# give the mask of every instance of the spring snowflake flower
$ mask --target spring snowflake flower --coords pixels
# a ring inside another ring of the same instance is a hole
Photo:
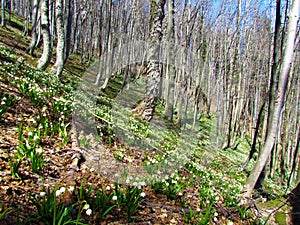
[[[43,197],[46,195],[46,192],[40,192],[40,196]]]
[[[34,134],[32,132],[27,132],[29,133],[26,135],[31,136]]]
[[[107,186],[106,189],[108,191],[112,188],[109,186]]]
[[[216,196],[215,199],[217,201],[220,199],[219,196]]]
[[[73,192],[75,188],[73,187],[75,186],[69,186],[68,190],[69,192]]]
[[[33,138],[34,142],[35,141],[39,140],[39,136],[35,135]]]
[[[217,211],[216,213],[215,211],[214,216],[217,217],[218,215]]]
[[[36,151],[36,153],[41,154],[42,154],[43,150],[42,148],[37,148]]]
[[[67,190],[66,189],[65,187],[61,187],[60,190],[61,193],[63,193]]]
[[[114,196],[113,195],[112,200],[116,201],[117,200],[117,196]]]
[[[146,196],[145,192],[143,192],[139,195],[141,195],[141,197],[145,197]]]
[[[87,208],[86,213],[89,217],[92,213],[92,210],[91,209],[88,209]]]
[[[61,195],[61,191],[59,190],[56,191],[56,196],[59,197],[57,196]]]
[[[83,210],[88,210],[90,208],[89,204],[85,204],[83,208]]]
[[[146,182],[143,181],[141,182],[140,183],[141,186],[146,186]]]

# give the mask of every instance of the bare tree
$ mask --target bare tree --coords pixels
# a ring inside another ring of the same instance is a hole
[[[49,0],[42,0],[41,9],[41,24],[43,40],[43,52],[41,57],[39,60],[37,67],[42,70],[45,70],[48,66],[50,62],[52,53],[51,43],[51,39],[49,27]]]
[[[1,3],[1,26],[4,27],[6,26],[5,15],[5,7],[6,3],[5,5],[6,1],[4,0],[2,0]]]
[[[157,102],[159,95],[161,79],[161,72],[159,58],[160,47],[160,43],[162,39],[162,29],[163,31],[162,23],[164,16],[164,10],[165,0],[150,0],[150,28],[149,41],[150,41],[148,61],[147,84],[144,98],[134,111],[138,115],[147,121],[149,121],[152,119]]]
[[[166,85],[166,90],[167,88],[166,95],[166,105],[165,116],[167,120],[172,121],[173,119],[174,98],[175,80],[175,58],[174,54],[175,40],[175,24],[174,13],[175,15],[174,6],[174,0],[168,0],[168,26],[167,30],[168,36],[168,50],[167,54],[168,54],[167,64]]]
[[[56,57],[56,64],[55,62],[56,70],[56,74],[58,77],[61,76],[62,73],[65,60],[64,61],[65,51],[65,35],[64,31],[63,14],[63,0],[56,0],[56,24],[57,38]]]
[[[33,1],[32,16],[32,36],[31,40],[29,48],[28,46],[28,51],[30,55],[33,55],[37,42],[38,28],[39,28],[38,23],[38,14],[39,4],[39,0],[35,0]]]
[[[278,87],[279,89],[277,94],[276,92],[276,98],[270,131],[267,136],[266,141],[259,156],[253,169],[245,185],[244,190],[245,192],[244,197],[250,197],[258,178],[266,163],[274,145],[274,144],[278,129],[278,125],[280,121],[281,117],[281,112],[284,105],[286,92],[290,70],[291,63],[292,63],[294,48],[294,43],[297,32],[298,13],[300,5],[300,0],[295,0],[292,6],[287,27],[287,36],[286,40],[284,53],[281,67]]]

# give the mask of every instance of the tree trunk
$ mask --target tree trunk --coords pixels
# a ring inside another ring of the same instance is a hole
[[[63,69],[64,64],[65,42],[65,37],[63,19],[63,0],[56,0],[56,21],[57,39],[56,58],[56,64],[55,62],[56,70],[56,74],[59,78],[61,76]]]
[[[166,97],[166,105],[165,116],[167,120],[172,121],[173,119],[174,100],[175,78],[175,58],[174,54],[175,40],[175,32],[174,7],[174,0],[168,0],[168,54],[167,71],[166,78],[167,76],[166,83],[167,90]]]
[[[1,22],[1,26],[4,27],[6,26],[5,15],[5,0],[2,0],[1,3],[1,20],[2,18]]]
[[[65,5],[66,11],[66,18],[67,20],[65,24],[65,32],[64,30],[65,36],[65,42],[66,40],[65,49],[64,61],[65,63],[68,58],[70,53],[71,40],[72,26],[73,8],[73,0],[68,0],[68,2],[66,6]]]
[[[268,132],[267,138],[265,143],[254,167],[245,185],[244,190],[245,192],[244,197],[250,197],[253,190],[256,182],[267,161],[271,151],[274,145],[275,140],[278,130],[278,125],[280,121],[281,113],[284,103],[285,99],[285,95],[288,82],[289,75],[291,63],[293,58],[294,47],[294,43],[297,31],[298,12],[300,4],[300,0],[295,0],[292,6],[287,27],[287,36],[285,45],[285,49],[281,68],[280,73],[278,90],[277,97],[275,103],[274,111],[271,122],[270,132]]]
[[[48,66],[50,62],[52,53],[51,42],[51,38],[49,28],[49,0],[44,0],[42,1],[41,10],[41,22],[43,41],[43,52],[41,57],[39,60],[38,65],[38,69],[45,70]]]
[[[34,51],[37,44],[37,38],[38,28],[38,24],[37,22],[38,16],[39,0],[34,0],[33,4],[32,17],[32,37],[30,45],[28,49],[29,54],[32,55],[34,54]]]
[[[162,29],[163,31],[162,23],[164,16],[164,10],[165,0],[150,0],[150,43],[148,55],[147,85],[144,98],[134,111],[138,115],[144,120],[149,121],[152,119],[159,95],[161,79],[160,62],[159,63],[160,44],[162,37]]]

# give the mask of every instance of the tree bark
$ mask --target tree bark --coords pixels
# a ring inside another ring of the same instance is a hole
[[[57,39],[56,58],[56,64],[55,62],[56,70],[56,74],[59,78],[61,76],[63,69],[64,65],[65,47],[65,35],[64,31],[63,14],[63,0],[56,0],[56,21]]]
[[[275,140],[278,130],[278,125],[281,117],[281,113],[285,100],[285,95],[287,87],[290,69],[291,64],[293,57],[294,47],[294,43],[297,31],[297,22],[299,17],[298,13],[300,5],[300,0],[295,0],[292,6],[287,27],[287,36],[285,45],[285,49],[281,68],[280,73],[278,91],[271,123],[270,131],[267,136],[266,141],[262,149],[262,151],[245,185],[244,189],[245,193],[244,196],[249,198],[253,190],[256,182],[267,161],[271,151],[274,145]]]
[[[6,26],[5,15],[5,0],[2,0],[1,3],[1,26],[4,27]]]
[[[65,24],[65,32],[64,30],[65,36],[65,42],[66,40],[65,49],[64,61],[65,63],[68,58],[70,53],[71,42],[72,26],[73,10],[73,1],[75,0],[69,0],[65,2],[68,2],[66,6],[65,5],[66,11],[65,9],[66,14],[66,18],[67,20]]]
[[[28,51],[30,55],[33,55],[34,53],[35,48],[37,44],[37,37],[38,29],[38,25],[37,20],[38,22],[38,16],[39,0],[34,0],[33,4],[32,17],[32,36],[30,46],[28,47]]]
[[[39,60],[38,65],[38,69],[45,70],[48,66],[50,62],[52,53],[51,43],[51,39],[49,27],[49,0],[43,0],[41,6],[41,22],[43,41],[43,52],[41,57]]]
[[[162,23],[164,16],[164,10],[165,0],[150,0],[150,35],[149,40],[150,38],[150,44],[149,48],[148,57],[147,84],[144,98],[140,104],[134,109],[134,113],[138,114],[143,120],[149,121],[152,119],[159,95],[161,79],[160,62],[159,63],[160,44],[162,37],[162,29],[163,31]]]
[[[175,26],[174,13],[175,15],[174,8],[174,0],[168,0],[168,53],[167,71],[166,78],[167,76],[166,83],[167,88],[166,95],[166,105],[165,116],[168,121],[172,121],[173,119],[174,100],[175,78],[175,67],[174,69],[175,63],[174,49],[175,45]]]

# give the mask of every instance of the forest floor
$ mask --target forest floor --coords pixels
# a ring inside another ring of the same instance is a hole
[[[35,67],[41,50],[37,49],[35,57],[28,55],[26,50],[31,38],[22,34],[22,19],[15,16],[6,28],[0,28],[0,171],[0,224],[203,224],[265,224],[289,224],[289,206],[276,191],[272,182],[267,183],[263,195],[257,194],[251,205],[244,205],[240,200],[240,192],[247,175],[239,169],[247,154],[240,149],[223,152],[216,150],[211,161],[203,163],[203,152],[212,147],[209,143],[209,138],[202,133],[198,135],[200,140],[195,144],[198,151],[194,153],[191,163],[187,163],[164,177],[161,181],[152,183],[145,180],[139,180],[129,185],[119,184],[104,175],[109,171],[104,171],[89,162],[84,152],[87,147],[93,145],[93,141],[87,136],[80,136],[72,124],[73,99],[78,83],[88,64],[82,63],[78,55],[71,55],[66,64],[61,81],[51,73],[38,71]],[[148,165],[164,159],[161,154],[154,151],[141,153],[138,148],[130,147],[117,138],[111,126],[111,110],[116,93],[120,91],[121,81],[118,76],[98,98],[96,115],[98,119],[101,146],[107,154],[123,163],[134,166]],[[177,128],[171,126],[161,144],[157,148],[164,152],[177,143],[178,137]],[[130,122],[132,131],[141,136],[149,134],[144,123],[134,118]],[[210,119],[202,118],[201,129],[205,131],[210,125]],[[246,146],[247,142],[241,140],[240,146]],[[157,112],[159,118],[159,106]],[[129,183],[133,178],[129,177]]]

